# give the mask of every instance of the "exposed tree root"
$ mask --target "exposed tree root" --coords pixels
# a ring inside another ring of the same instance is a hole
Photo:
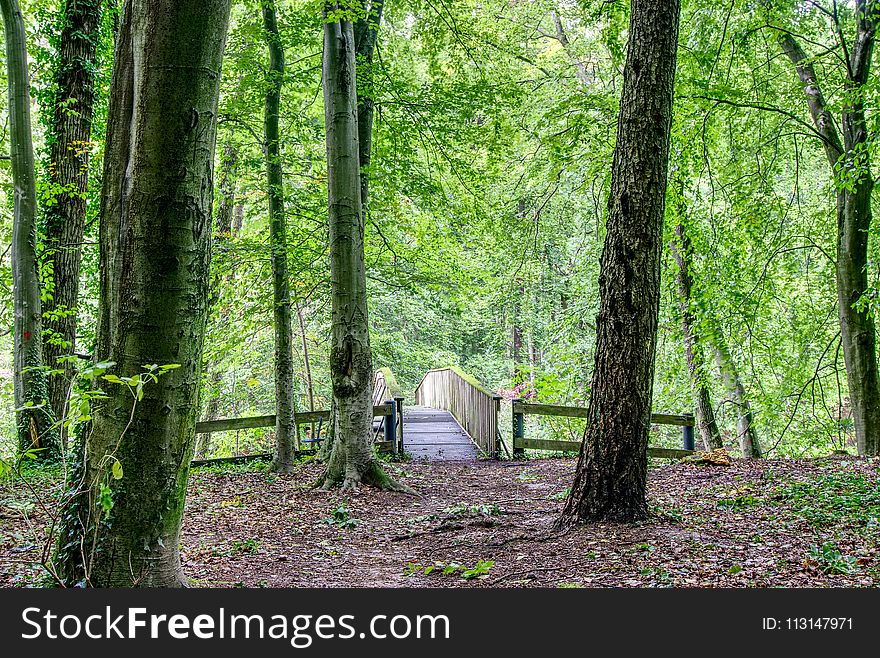
[[[401,483],[387,475],[378,460],[374,459],[369,462],[363,472],[353,465],[334,464],[335,460],[331,458],[330,462],[324,472],[312,486],[312,488],[326,491],[338,487],[343,491],[356,491],[360,485],[372,486],[381,490],[391,491],[419,496],[418,492],[405,484]]]

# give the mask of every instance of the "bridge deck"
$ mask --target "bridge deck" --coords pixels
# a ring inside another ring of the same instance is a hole
[[[478,451],[475,445],[449,412],[427,407],[414,406],[404,408],[403,439],[404,450],[411,454],[414,460],[435,461],[474,461],[477,457]]]

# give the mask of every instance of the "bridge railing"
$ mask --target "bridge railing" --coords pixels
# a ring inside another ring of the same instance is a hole
[[[472,377],[454,366],[428,371],[416,389],[415,396],[416,404],[449,411],[482,451],[488,454],[498,454],[498,416],[501,398],[486,389]]]

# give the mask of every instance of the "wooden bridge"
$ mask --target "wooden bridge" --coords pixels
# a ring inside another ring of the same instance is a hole
[[[454,366],[428,371],[415,390],[413,407],[403,405],[406,399],[389,368],[376,371],[373,385],[374,437],[378,450],[395,454],[407,454],[416,460],[435,461],[473,461],[480,457],[523,457],[526,450],[577,452],[581,442],[550,439],[528,439],[525,432],[525,415],[537,415],[576,418],[586,418],[587,410],[582,407],[536,404],[515,400],[510,402],[511,430],[509,438],[503,436],[499,422],[502,411],[502,397],[486,389],[477,380]],[[685,449],[648,448],[649,456],[657,458],[679,458],[693,453],[693,415],[652,414],[652,424],[682,426]],[[196,433],[204,433],[275,426],[275,414],[262,416],[213,420],[196,423]],[[321,425],[329,419],[330,412],[326,410],[295,414],[296,425],[318,424],[316,444],[320,440]],[[272,454],[241,456],[248,459]]]

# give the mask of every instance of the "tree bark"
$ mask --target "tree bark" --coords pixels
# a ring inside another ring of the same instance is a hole
[[[370,182],[369,171],[371,160],[372,132],[375,102],[374,89],[373,57],[385,0],[374,0],[364,5],[365,15],[354,24],[357,106],[358,144],[362,211],[366,217],[368,211]]]
[[[17,0],[0,0],[5,33],[8,86],[10,156],[14,193],[12,258],[14,325],[14,396],[16,408],[16,423],[19,447],[23,451],[35,448],[40,458],[53,459],[61,455],[61,446],[49,397],[47,377],[43,369],[42,312],[36,253],[36,191],[30,110],[30,93],[24,21]]]
[[[294,417],[294,372],[292,350],[293,336],[287,253],[286,222],[284,210],[283,172],[280,153],[279,130],[280,96],[285,74],[284,53],[277,24],[274,0],[264,0],[262,8],[264,27],[270,58],[270,62],[265,100],[264,132],[269,208],[270,242],[273,279],[273,296],[275,352],[275,402],[276,406],[275,451],[271,469],[278,472],[290,472],[295,468],[296,454],[296,440]]]
[[[842,139],[826,106],[815,70],[797,40],[787,31],[779,38],[782,49],[795,68],[803,86],[811,117],[822,142],[833,176],[847,176],[847,186],[837,181],[836,215],[838,224],[836,274],[839,320],[858,451],[860,455],[876,456],[880,450],[880,378],[878,370],[875,322],[869,308],[858,305],[867,291],[868,241],[872,220],[871,197],[873,186],[869,155],[869,134],[865,111],[865,95],[876,34],[875,14],[877,7],[873,0],[857,0],[855,8],[858,26],[855,40],[847,50],[848,56],[844,86],[846,103],[842,112],[841,125]]]
[[[325,472],[316,484],[324,489],[341,483],[342,489],[354,489],[361,483],[389,489],[406,489],[387,476],[376,458],[372,438],[372,388],[373,376],[368,319],[364,254],[364,218],[362,205],[358,131],[358,111],[355,83],[355,44],[353,27],[338,4],[329,3],[324,6],[324,39],[323,72],[328,172],[328,211],[331,279],[331,330],[330,371],[333,391],[332,442]]]
[[[754,416],[743,385],[726,343],[717,332],[714,339],[715,359],[720,375],[728,392],[728,400],[737,408],[737,435],[742,457],[746,459],[759,459],[763,456],[754,422]]]
[[[220,199],[218,206],[215,233],[218,239],[228,238],[232,235],[233,221],[235,206],[235,183],[234,179],[237,172],[238,154],[235,148],[230,144],[225,144],[219,183]]]
[[[73,364],[62,358],[74,353],[76,345],[76,321],[83,239],[86,217],[86,199],[97,64],[97,44],[100,37],[101,0],[66,0],[63,11],[64,23],[60,37],[59,54],[60,59],[55,74],[56,95],[50,134],[51,141],[49,179],[57,193],[46,209],[46,225],[44,270],[51,273],[53,288],[44,309],[46,317],[46,339],[44,350],[46,364],[64,373],[49,378],[49,391],[52,408],[56,418],[65,418],[67,400],[74,372]],[[66,440],[66,431],[63,425],[60,429],[62,443]]]
[[[305,323],[301,307],[297,302],[296,309],[300,330],[303,353],[303,360],[305,380],[309,404],[309,412],[315,412],[314,388],[311,370],[310,360]],[[315,425],[313,421],[311,424],[311,439],[315,441]]]
[[[660,262],[680,6],[678,0],[632,0],[629,38],[612,173],[612,182],[606,238],[600,264],[600,308],[597,323],[597,344],[586,428],[573,485],[559,521],[560,526],[590,522],[631,522],[646,518],[647,445],[650,422],[660,294]]]
[[[686,359],[696,415],[697,426],[705,449],[710,450],[723,447],[722,441],[715,417],[710,397],[710,391],[705,380],[705,359],[700,338],[695,329],[691,298],[692,284],[689,263],[691,247],[683,225],[679,223],[674,230],[676,238],[671,244],[672,253],[677,265],[676,279]]]
[[[141,395],[134,395],[127,385],[102,381],[106,398],[96,407],[75,481],[80,483],[63,515],[58,559],[61,575],[67,582],[106,587],[161,587],[186,585],[180,562],[179,541],[189,464],[192,456],[208,302],[213,163],[221,63],[231,0],[127,0],[122,15],[112,78],[101,208],[101,280],[95,360],[114,363],[110,372],[120,377],[143,375],[152,364],[180,366],[145,382]]]

